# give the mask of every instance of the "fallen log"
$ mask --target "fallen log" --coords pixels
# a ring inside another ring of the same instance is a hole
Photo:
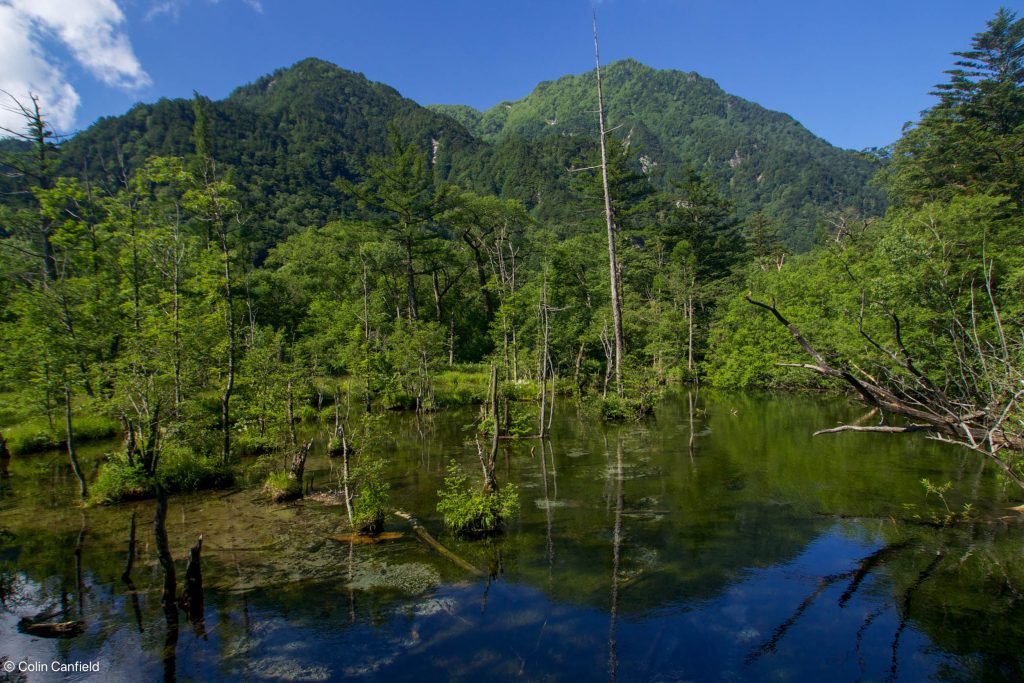
[[[77,636],[84,632],[85,628],[85,621],[79,621],[55,622],[47,623],[33,623],[30,618],[25,617],[20,620],[18,626],[19,632],[37,637],[48,638],[69,638]]]
[[[392,512],[397,516],[408,521],[414,532],[427,546],[459,567],[479,577],[483,577],[485,573],[480,570],[465,560],[454,553],[439,542],[425,529],[413,515],[402,510],[395,510]]]

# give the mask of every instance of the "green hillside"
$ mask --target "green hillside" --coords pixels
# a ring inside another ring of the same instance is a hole
[[[884,193],[866,185],[877,167],[861,154],[836,148],[811,133],[791,117],[724,92],[715,82],[694,73],[653,69],[631,59],[610,64],[605,70],[606,109],[610,127],[638,153],[646,172],[664,186],[687,165],[713,181],[736,204],[741,216],[760,209],[781,222],[785,239],[795,248],[809,247],[825,212],[849,206],[864,214],[879,214],[884,208]],[[593,72],[541,83],[526,98],[513,102],[503,102],[481,113],[462,106],[436,105],[430,107],[459,121],[481,139],[494,143],[515,138],[542,139],[561,137],[592,139],[596,136],[596,84]]]
[[[319,226],[340,215],[347,200],[333,182],[338,178],[357,179],[368,156],[387,153],[388,128],[393,125],[403,137],[424,149],[435,149],[434,165],[443,171],[453,157],[481,146],[467,130],[450,119],[427,110],[387,86],[367,80],[364,76],[316,59],[307,59],[237,89],[227,99],[208,103],[211,150],[220,163],[233,168],[233,179],[242,191],[244,204],[254,217],[246,227],[248,240],[259,253],[284,237],[311,226]],[[97,180],[110,178],[120,156],[129,171],[139,168],[148,156],[192,154],[194,116],[191,100],[161,100],[153,104],[138,104],[123,116],[104,118],[62,146],[66,174],[81,174],[85,168]]]

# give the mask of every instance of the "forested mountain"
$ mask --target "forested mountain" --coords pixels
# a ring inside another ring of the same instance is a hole
[[[244,231],[257,259],[272,245],[303,228],[321,225],[345,212],[346,198],[333,181],[358,178],[368,156],[386,153],[389,127],[427,153],[438,177],[474,191],[519,200],[539,218],[571,222],[579,215],[568,169],[593,152],[596,142],[595,102],[593,73],[540,84],[531,95],[515,103],[503,103],[483,113],[464,106],[421,107],[391,88],[318,59],[308,59],[236,89],[227,99],[208,103],[211,153],[220,163],[234,168],[233,178],[253,216]],[[711,81],[689,73],[653,70],[631,60],[607,67],[608,115],[634,153],[634,162],[664,188],[693,167],[735,203],[741,217],[761,208],[781,225],[781,237],[797,249],[811,245],[824,214],[846,206],[871,215],[882,211],[883,193],[866,185],[875,167],[860,155],[831,147],[788,117],[727,94]],[[63,145],[64,174],[89,174],[98,182],[115,176],[120,163],[131,173],[149,157],[191,154],[194,117],[190,100],[165,100],[136,106],[123,116],[104,118]]]
[[[423,149],[437,148],[432,160],[440,170],[450,163],[451,157],[481,145],[463,127],[406,99],[393,89],[318,59],[307,59],[237,89],[226,100],[207,102],[211,154],[222,164],[234,168],[233,180],[242,193],[242,202],[253,215],[246,227],[248,241],[259,252],[303,228],[321,225],[338,216],[347,200],[334,184],[337,178],[356,179],[367,157],[386,153],[389,128],[393,126],[403,138]],[[116,171],[121,161],[129,173],[141,167],[149,156],[180,156],[193,153],[193,101],[163,99],[153,104],[138,104],[123,116],[104,118],[63,145],[64,173],[74,174],[88,173],[98,180],[120,175]]]
[[[782,237],[794,248],[809,247],[824,212],[847,206],[863,214],[880,214],[884,208],[884,193],[866,185],[877,167],[863,155],[834,147],[814,135],[789,116],[726,93],[713,81],[694,73],[653,69],[631,59],[610,64],[604,71],[607,114],[611,126],[619,127],[615,134],[634,147],[644,170],[664,188],[686,168],[691,166],[735,203],[741,217],[760,209],[782,225]],[[591,139],[595,136],[596,85],[593,71],[539,84],[526,98],[513,102],[503,102],[482,113],[463,105],[431,105],[432,109],[452,117],[482,139],[496,144],[513,139],[545,140],[555,137]]]

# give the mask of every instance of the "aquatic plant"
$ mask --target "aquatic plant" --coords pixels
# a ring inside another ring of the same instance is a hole
[[[508,484],[495,491],[474,490],[468,477],[453,459],[449,464],[443,487],[438,492],[437,510],[443,517],[446,528],[460,534],[485,534],[499,531],[506,520],[518,512],[520,505],[518,490],[514,484]]]
[[[355,468],[353,474],[357,482],[356,493],[353,502],[353,526],[360,534],[377,535],[383,530],[385,516],[389,510],[390,500],[390,485],[384,478],[384,461],[374,457],[363,462]]]

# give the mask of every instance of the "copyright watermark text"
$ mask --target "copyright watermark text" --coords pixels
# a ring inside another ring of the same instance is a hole
[[[36,673],[40,672],[53,673],[73,673],[100,672],[100,661],[85,661],[63,662],[55,660],[50,662],[32,661],[23,660],[16,662],[14,660],[5,658],[0,668],[6,673]]]

